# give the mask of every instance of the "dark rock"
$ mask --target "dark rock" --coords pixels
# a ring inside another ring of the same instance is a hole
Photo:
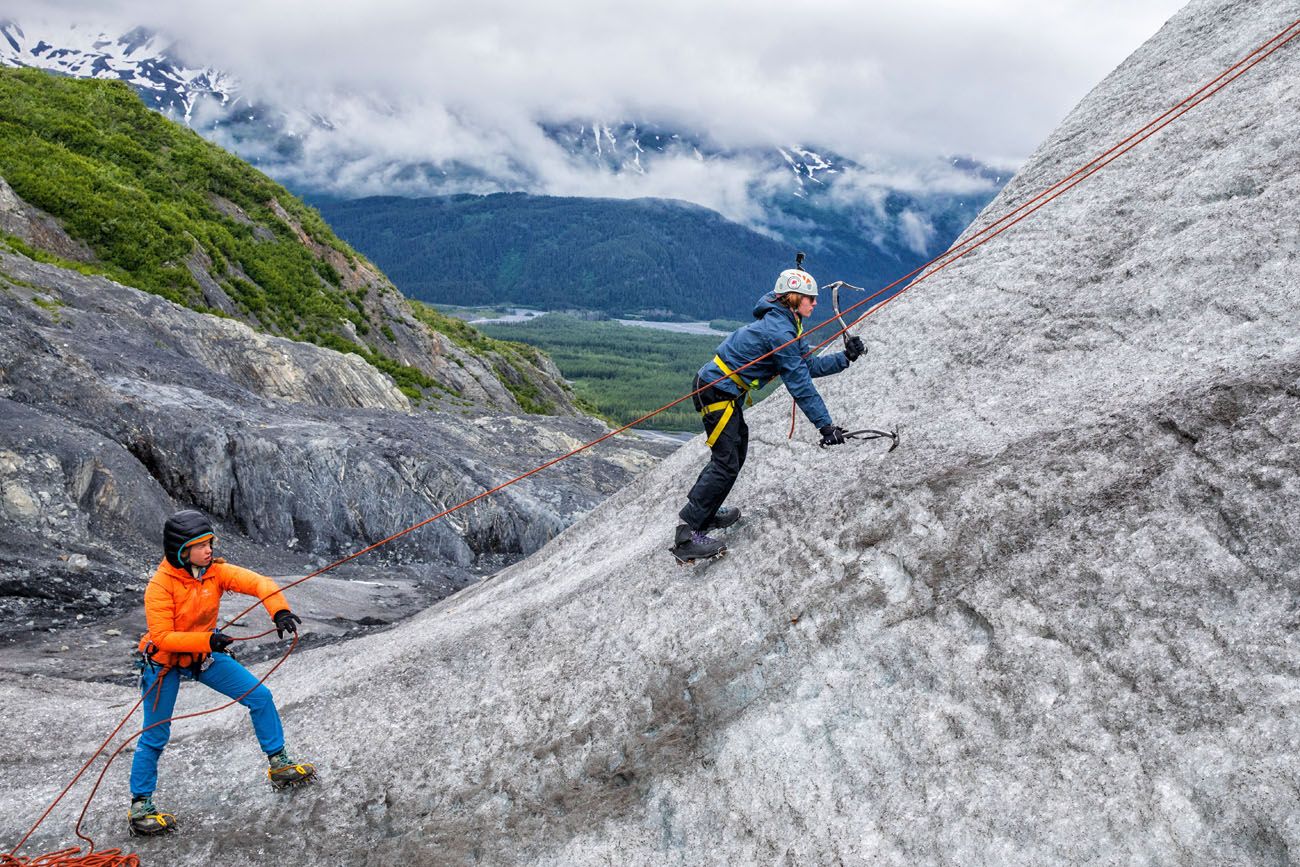
[[[91,263],[97,261],[93,253],[87,245],[70,237],[56,219],[25,202],[16,194],[4,179],[0,177],[0,233],[12,235],[34,248],[48,252],[67,260]]]
[[[202,508],[218,526],[222,548],[262,572],[307,570],[385,538],[605,432],[595,421],[570,417],[495,417],[466,410],[464,415],[415,411],[388,378],[354,356],[261,334],[237,322],[201,314],[139,291],[10,254],[0,255],[0,546],[0,635],[65,613],[101,616],[139,599],[120,595],[157,565],[160,527],[168,512],[181,506]],[[669,449],[661,444],[621,438],[385,545],[370,557],[375,563],[420,563],[432,574],[449,567],[456,586],[533,551]]]

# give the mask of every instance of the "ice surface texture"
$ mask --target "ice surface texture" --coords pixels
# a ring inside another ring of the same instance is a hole
[[[836,418],[849,425],[905,423],[905,445],[888,457],[872,446],[819,450],[805,425],[787,442],[788,404],[780,395],[753,411],[751,456],[734,496],[748,517],[727,535],[732,554],[700,575],[676,568],[667,552],[678,503],[705,457],[698,439],[604,504],[533,557],[393,631],[295,658],[273,685],[295,748],[322,768],[322,784],[284,799],[257,785],[260,756],[237,714],[184,725],[164,763],[160,803],[181,815],[185,831],[144,853],[160,863],[663,865],[728,864],[1075,864],[1280,863],[1300,848],[1300,691],[1294,642],[1300,489],[1300,44],[1294,43],[1138,150],[868,322],[869,357],[841,376],[818,381]],[[1193,2],[1080,104],[986,213],[989,220],[1141,126],[1300,14],[1296,3]],[[128,696],[109,687],[5,685],[3,837],[36,811]],[[115,844],[122,803],[97,809],[92,830]]]

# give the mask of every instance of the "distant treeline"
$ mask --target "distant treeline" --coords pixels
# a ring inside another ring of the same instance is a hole
[[[480,324],[477,328],[494,338],[531,344],[548,353],[566,379],[571,380],[576,395],[599,414],[616,423],[626,424],[690,391],[693,374],[709,359],[726,335],[690,335],[606,321],[588,321],[560,314],[550,314],[524,322],[505,324]],[[651,429],[697,431],[699,416],[688,400],[643,425]]]
[[[748,319],[754,301],[793,260],[794,249],[695,205],[658,199],[620,200],[545,197],[513,193],[484,196],[463,195],[418,199],[380,197],[342,202],[315,201],[325,219],[342,237],[382,268],[405,295],[432,303],[482,306],[507,302],[545,309],[584,308],[622,316],[642,314],[661,319]]]
[[[785,201],[783,236],[798,239],[797,244],[780,242],[692,204],[658,199],[630,200],[546,197],[515,193],[410,199],[389,197],[314,202],[337,233],[383,269],[405,295],[432,303],[472,306],[505,303],[550,310],[589,309],[620,317],[641,315],[658,319],[748,319],[755,297],[772,286],[779,271],[792,266],[796,245],[808,253],[808,270],[823,284],[839,279],[875,290],[903,276],[949,245],[993,193],[961,199],[947,195],[923,199],[891,192],[881,201],[878,212],[861,213],[849,206],[835,207],[823,197]],[[909,248],[897,231],[903,210],[922,207],[934,233],[925,254]]]

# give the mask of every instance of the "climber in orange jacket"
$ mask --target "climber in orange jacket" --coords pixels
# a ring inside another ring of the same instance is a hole
[[[203,513],[188,509],[170,516],[164,527],[164,557],[145,592],[146,633],[139,644],[143,664],[141,691],[144,698],[144,731],[135,750],[130,778],[132,802],[128,816],[130,833],[149,836],[174,829],[175,816],[157,811],[151,799],[157,783],[157,763],[170,737],[170,723],[181,678],[195,680],[247,706],[261,749],[268,755],[270,781],[276,789],[304,782],[316,774],[312,764],[292,761],[287,754],[281,721],[269,689],[226,651],[234,639],[216,629],[222,592],[229,590],[260,598],[282,639],[286,632],[294,635],[301,620],[289,610],[287,601],[273,580],[213,557],[215,534]]]

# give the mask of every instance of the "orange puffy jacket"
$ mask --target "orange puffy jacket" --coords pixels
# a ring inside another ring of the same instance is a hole
[[[161,562],[145,592],[144,603],[148,630],[139,643],[140,652],[149,653],[153,644],[152,659],[158,664],[184,667],[210,652],[210,636],[217,623],[220,600],[224,591],[229,590],[260,598],[270,616],[290,606],[274,581],[253,571],[229,564],[215,557],[200,581],[187,570],[175,567],[165,560]]]

